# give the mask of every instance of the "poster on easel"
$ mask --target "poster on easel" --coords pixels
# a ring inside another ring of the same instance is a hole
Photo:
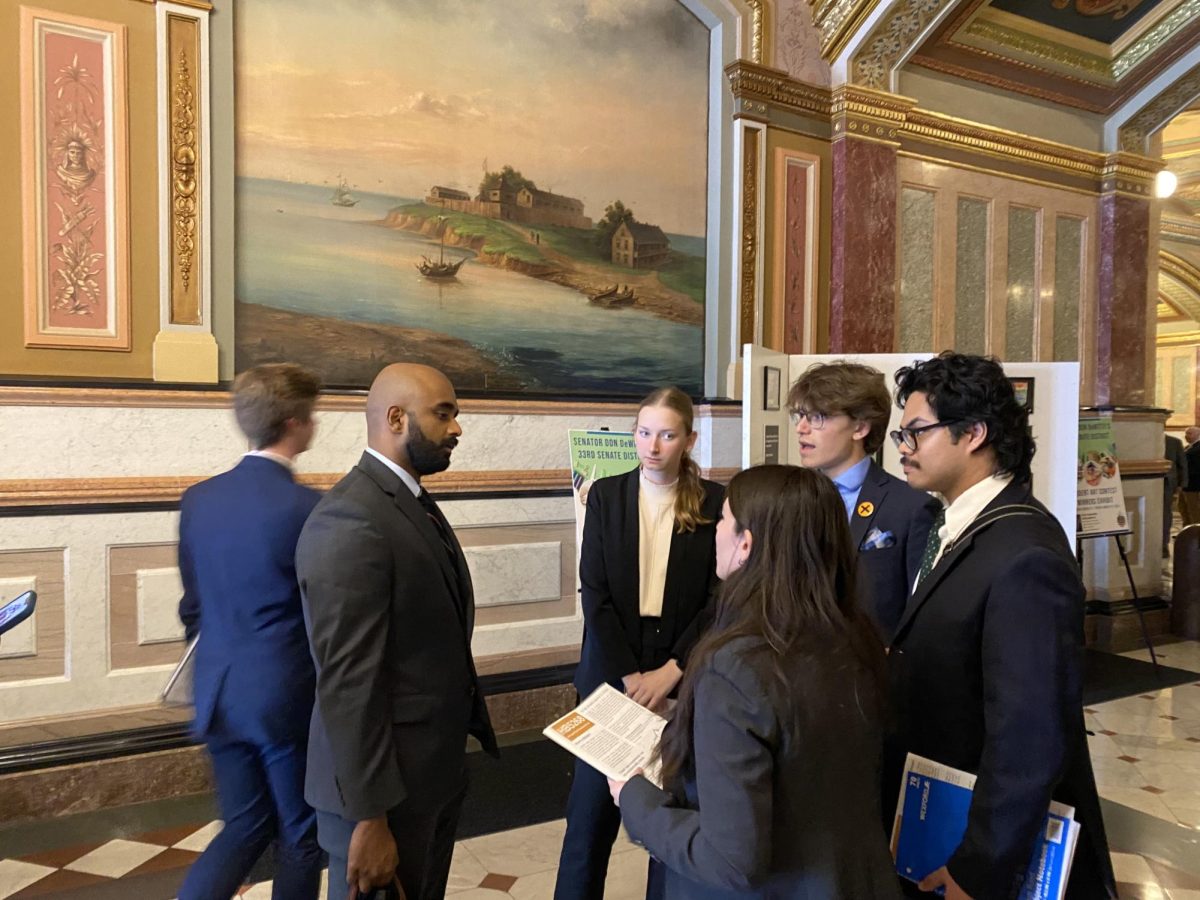
[[[1094,418],[1081,418],[1079,424],[1077,479],[1077,537],[1127,533],[1129,529],[1110,416]]]
[[[638,467],[639,463],[633,434],[629,432],[596,431],[573,429],[568,432],[576,529],[576,568],[577,572],[588,493],[592,484],[598,479],[623,474]]]

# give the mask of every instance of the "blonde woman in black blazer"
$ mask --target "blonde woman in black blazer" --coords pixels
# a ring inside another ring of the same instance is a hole
[[[585,630],[580,662],[573,682],[582,698],[604,683],[612,684],[649,708],[662,709],[680,681],[687,658],[707,622],[706,607],[715,583],[714,529],[725,493],[720,485],[702,479],[689,453],[696,440],[691,399],[676,388],[661,388],[646,398],[640,406],[634,435],[641,466],[632,472],[596,481],[589,492],[581,550],[580,574]],[[603,897],[608,860],[621,823],[602,774],[578,761],[567,807],[567,822],[554,900],[599,900]],[[657,896],[658,874],[652,864],[647,896]]]

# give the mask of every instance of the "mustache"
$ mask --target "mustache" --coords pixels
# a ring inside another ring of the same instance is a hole
[[[446,448],[453,449],[457,447],[459,440],[457,437],[452,437],[442,442],[441,446]]]

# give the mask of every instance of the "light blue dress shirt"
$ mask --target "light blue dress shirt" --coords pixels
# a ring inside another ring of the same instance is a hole
[[[837,477],[832,479],[845,505],[848,517],[852,522],[857,500],[871,464],[871,460],[868,456]]]

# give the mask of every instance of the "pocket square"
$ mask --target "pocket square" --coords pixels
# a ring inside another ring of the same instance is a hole
[[[861,546],[862,550],[870,550],[881,549],[891,547],[896,544],[896,539],[893,533],[889,531],[882,531],[877,528],[872,528],[864,540]]]

